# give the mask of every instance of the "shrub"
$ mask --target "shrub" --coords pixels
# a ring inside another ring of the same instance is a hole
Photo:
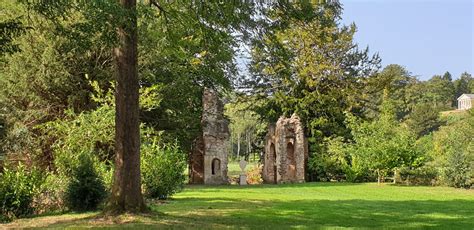
[[[474,143],[473,139],[474,135],[474,115],[471,111],[467,116],[446,126],[440,128],[440,130],[433,135],[433,145],[434,143],[433,154],[434,162],[439,169],[442,182],[449,186],[467,188],[474,186]]]
[[[474,151],[466,152],[457,151],[450,154],[446,162],[446,167],[444,171],[445,182],[450,186],[461,188],[469,188],[474,186]]]
[[[48,176],[47,183],[43,186],[42,191],[37,200],[39,212],[63,211],[65,207],[78,211],[83,211],[97,208],[97,199],[103,199],[102,188],[109,189],[112,183],[113,165],[112,163],[114,151],[114,107],[109,103],[95,99],[98,103],[103,105],[94,110],[77,114],[71,110],[67,110],[65,118],[49,122],[40,126],[43,132],[48,136],[55,140],[51,146],[54,161],[55,173]],[[92,183],[96,186],[88,193],[78,194],[76,199],[74,193],[70,194],[71,186],[77,186],[73,189],[86,189],[81,187],[80,183]],[[90,166],[84,166],[84,158],[90,158],[92,170],[88,168],[86,173],[91,173],[88,175],[78,175],[77,169]],[[89,203],[82,204],[81,195],[90,200]],[[79,200],[76,206],[75,199]],[[77,178],[78,176],[86,178]],[[87,178],[93,181],[89,182]],[[91,85],[95,88],[98,86]]]
[[[320,153],[311,157],[308,162],[309,169],[313,171],[319,181],[323,181],[340,180],[344,177],[344,169],[349,165],[346,158],[347,154],[344,148],[345,144],[341,138],[327,138],[323,140],[323,144],[320,149]]]
[[[8,221],[14,218],[26,216],[32,214],[34,210],[33,205],[33,199],[38,192],[39,188],[43,181],[41,175],[37,170],[33,169],[29,171],[24,165],[20,164],[15,170],[5,168],[3,172],[0,175],[0,221]]]
[[[53,137],[55,140],[51,147],[53,152],[55,167],[58,174],[70,177],[72,173],[71,171],[79,165],[79,153],[85,154],[89,154],[91,158],[98,159],[104,163],[113,159],[114,151],[114,134],[115,130],[114,125],[114,108],[108,105],[104,105],[91,112],[78,114],[71,111],[67,111],[67,118],[46,123],[41,126],[44,132],[49,136]],[[102,173],[102,170],[97,168],[96,170]]]
[[[104,199],[107,195],[103,180],[95,169],[93,160],[86,154],[81,154],[79,158],[79,166],[73,169],[72,177],[67,187],[65,196],[65,200],[67,205],[71,210],[78,211],[84,211],[95,210]]]
[[[262,184],[263,181],[262,176],[263,165],[258,164],[251,168],[246,172],[247,180],[245,181],[249,184]]]
[[[405,183],[409,185],[436,185],[437,181],[438,174],[436,168],[433,167],[429,165],[426,165],[421,167],[412,169],[407,167],[404,167],[400,169],[400,174],[401,180]]]
[[[186,178],[184,174],[186,166],[185,154],[181,151],[177,145],[161,147],[158,146],[157,141],[153,141],[152,143],[144,143],[142,146],[141,168],[142,176],[142,181],[145,188],[145,194],[152,198],[166,199],[170,196],[181,190],[184,185],[184,182]]]
[[[382,112],[379,118],[375,120],[362,122],[351,114],[347,114],[347,121],[348,125],[351,129],[351,133],[353,138],[353,143],[349,144],[344,147],[351,157],[351,165],[355,163],[376,173],[379,183],[383,181],[385,176],[397,167],[410,166],[416,164],[421,156],[415,144],[416,138],[408,129],[405,125],[400,125],[396,119],[393,100],[384,100],[381,107]]]
[[[62,211],[66,210],[66,205],[64,199],[66,190],[68,185],[69,179],[64,176],[50,173],[47,176],[44,183],[41,186],[40,191],[35,198],[34,204],[35,210],[35,214],[49,213],[58,211]]]
[[[343,180],[351,182],[357,182],[370,181],[372,178],[368,170],[356,156],[351,156],[349,151],[350,143],[346,143],[342,137],[338,137],[334,138],[328,138],[324,139],[324,143],[325,149],[321,155],[311,158],[308,163],[310,168],[312,168],[317,174],[318,179],[322,181],[339,181]]]

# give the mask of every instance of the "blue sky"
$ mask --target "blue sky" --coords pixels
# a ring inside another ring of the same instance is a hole
[[[456,79],[464,70],[474,75],[474,20],[473,16],[474,6],[474,0],[341,0],[344,6],[343,23],[348,24],[354,21],[359,29],[354,39],[362,48],[368,45],[371,52],[378,52],[382,59],[383,66],[394,63],[405,66],[413,75],[417,75],[421,79],[425,80],[436,74],[442,74],[448,70]]]

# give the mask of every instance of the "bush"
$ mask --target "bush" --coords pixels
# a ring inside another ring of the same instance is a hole
[[[95,169],[93,160],[86,154],[81,154],[79,158],[79,166],[73,169],[72,176],[65,193],[65,200],[67,205],[71,210],[78,211],[84,211],[95,210],[104,199],[105,199],[107,192],[101,177]]]
[[[323,181],[339,181],[358,182],[371,181],[373,178],[367,168],[364,167],[360,160],[356,157],[351,156],[349,151],[348,151],[350,143],[346,143],[342,137],[337,137],[335,138],[327,138],[323,141],[325,147],[321,154],[310,158],[308,164],[311,169],[316,173],[318,180]]]
[[[344,148],[345,144],[341,138],[325,138],[322,145],[320,149],[320,153],[312,156],[310,158],[308,161],[308,166],[311,171],[316,175],[316,179],[320,181],[329,181],[334,180],[341,181],[344,177],[344,170],[348,165],[346,158],[347,154]]]
[[[262,175],[263,165],[258,164],[248,170],[246,173],[247,178],[246,181],[249,184],[262,184],[263,182]]]
[[[59,175],[50,173],[46,178],[40,189],[40,191],[37,195],[34,200],[35,214],[39,214],[48,213],[59,211],[61,212],[66,210],[66,205],[64,199],[66,190],[68,185],[69,179],[64,176]]]
[[[146,143],[142,145],[141,169],[142,175],[142,181],[145,188],[145,194],[152,198],[166,199],[183,188],[184,182],[186,178],[184,174],[186,166],[185,154],[181,151],[177,145],[158,147],[157,140],[152,143]]]
[[[469,153],[467,151],[465,152],[458,151],[454,152],[449,155],[447,160],[446,165],[444,172],[444,177],[445,181],[449,186],[461,188],[469,188],[474,186],[474,151],[471,150]]]
[[[51,146],[53,153],[55,169],[57,173],[68,177],[72,176],[72,169],[76,168],[79,164],[79,153],[85,154],[89,154],[91,158],[98,159],[105,164],[106,162],[114,160],[113,159],[115,149],[114,144],[114,120],[115,112],[113,106],[104,105],[91,112],[78,114],[71,111],[67,111],[67,118],[46,123],[41,126],[45,133],[55,139],[54,143]],[[97,172],[103,173],[101,169],[96,168]]]
[[[440,130],[433,135],[433,154],[434,161],[440,172],[441,181],[447,185],[460,188],[469,188],[474,186],[474,143],[473,139],[474,135],[474,113],[470,112],[467,116],[446,126],[440,128]]]
[[[407,167],[401,168],[400,170],[400,174],[401,180],[405,183],[409,185],[435,185],[437,184],[437,180],[438,174],[436,168],[433,167],[428,165],[426,165],[421,167],[412,169]]]
[[[37,170],[33,169],[29,172],[24,165],[20,164],[14,171],[6,168],[4,170],[0,175],[0,221],[8,221],[15,218],[26,216],[32,214],[34,210],[33,205],[33,200],[39,189],[43,181],[41,175]]]
[[[347,123],[350,128],[353,139],[353,143],[348,144],[343,148],[350,154],[351,166],[358,165],[377,174],[377,180],[379,183],[383,181],[385,176],[395,168],[417,164],[423,156],[419,153],[416,144],[416,138],[405,125],[400,124],[396,119],[393,100],[386,100],[382,103],[381,110],[381,115],[376,120],[370,121],[362,121],[350,114],[347,114]]]
[[[78,211],[82,211],[96,209],[98,204],[105,196],[106,192],[101,191],[110,189],[112,182],[113,166],[112,162],[115,148],[114,147],[114,109],[111,102],[97,101],[103,99],[93,99],[97,102],[103,105],[92,111],[76,114],[71,110],[67,110],[65,118],[49,122],[41,125],[41,130],[54,140],[51,146],[54,162],[55,173],[48,176],[47,183],[43,186],[41,194],[38,197],[38,212],[63,211],[65,207]],[[83,189],[81,183],[92,183],[94,187],[86,193],[74,195],[74,192],[68,191],[71,189],[86,190],[85,184]],[[87,168],[88,175],[78,175],[78,168]],[[83,161],[91,161],[92,163],[87,167]],[[80,200],[83,199],[90,199],[85,203]],[[97,88],[96,84],[91,87]]]
[[[315,174],[318,181],[340,181],[345,179],[346,175],[345,168],[350,168],[349,166],[342,163],[334,156],[327,152],[323,152],[325,153],[319,154],[309,159],[308,163],[309,167],[313,172]]]

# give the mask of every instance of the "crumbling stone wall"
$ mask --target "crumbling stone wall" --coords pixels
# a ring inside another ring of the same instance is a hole
[[[266,139],[263,174],[263,178],[266,183],[277,183],[300,182],[305,182],[305,172],[308,155],[308,144],[304,134],[304,128],[298,116],[294,115],[290,118],[280,117],[276,124],[269,126]]]
[[[195,139],[192,147],[189,159],[189,183],[194,184],[203,184],[204,182],[204,145],[202,135],[199,136],[199,137]]]
[[[228,159],[227,158],[229,134],[228,122],[223,113],[224,109],[222,101],[219,98],[217,92],[210,89],[205,89],[203,95],[202,101],[203,109],[201,121],[202,131],[202,135],[195,142],[195,144],[190,156],[190,183],[219,184],[224,184],[228,183],[227,170]]]

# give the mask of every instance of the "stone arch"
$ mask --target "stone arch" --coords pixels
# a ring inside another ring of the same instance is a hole
[[[211,174],[214,175],[220,175],[221,169],[221,163],[220,159],[216,158],[215,157],[212,161],[211,166]]]
[[[296,161],[295,150],[294,146],[292,142],[288,142],[286,147],[287,159],[288,170],[287,168],[288,175],[288,179],[291,180],[296,180]]]
[[[307,140],[304,135],[304,128],[299,118],[295,114],[290,118],[280,117],[276,123],[268,125],[268,132],[266,136],[265,152],[263,176],[264,181],[268,183],[305,182],[305,170],[308,154]],[[276,173],[274,167],[276,164]]]
[[[273,162],[271,164],[272,167],[269,169],[272,170],[273,178],[273,182],[276,183],[277,183],[277,159],[275,145],[274,143],[271,143],[270,148],[270,154],[271,160],[269,161]]]

